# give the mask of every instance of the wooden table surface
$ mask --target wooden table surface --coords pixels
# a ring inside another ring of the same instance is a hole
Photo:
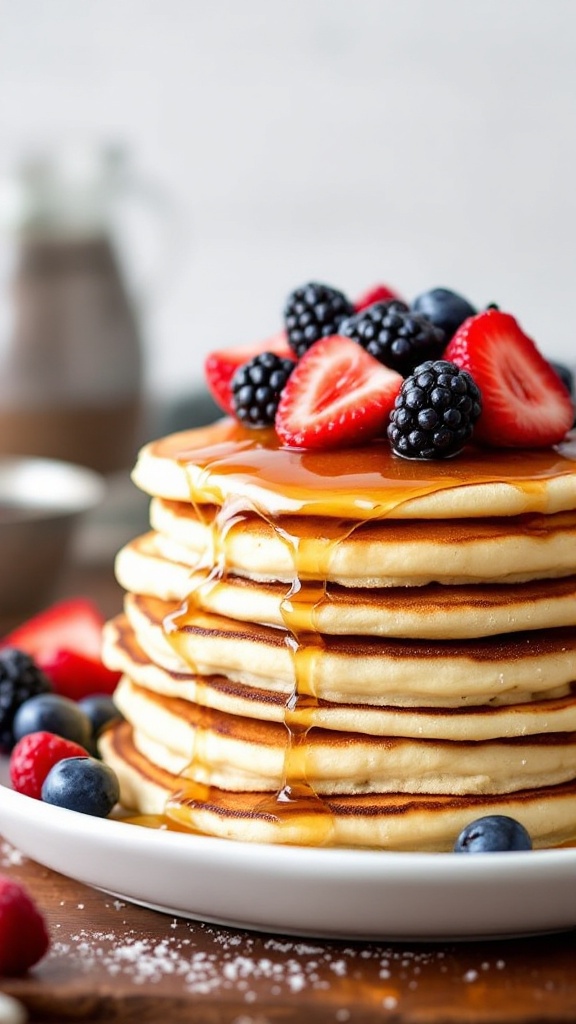
[[[364,1024],[386,1020],[399,1024],[464,1024],[561,1022],[576,1021],[576,932],[514,940],[440,944],[336,942],[257,934],[188,921],[134,906],[65,878],[25,858],[0,839],[0,871],[24,881],[46,916],[52,937],[50,952],[25,978],[1,980],[0,989],[25,1003],[32,1022],[65,1021],[192,1021],[196,1024],[279,1024],[327,1022],[334,1024]],[[94,595],[107,615],[120,607],[121,594],[113,582],[111,566],[97,571],[77,570],[68,576],[62,592]]]

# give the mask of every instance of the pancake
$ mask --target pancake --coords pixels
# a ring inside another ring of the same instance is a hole
[[[208,427],[176,433],[152,442],[141,448],[133,473],[134,483],[147,494],[173,500],[220,506],[227,502],[267,517],[281,515],[324,516],[356,520],[392,518],[425,519],[513,516],[534,512],[552,513],[576,509],[576,437],[571,436],[553,449],[499,449],[498,455],[471,447],[455,459],[422,462],[399,459],[382,442],[355,449],[300,451],[282,446],[273,431],[245,429],[232,419],[224,419]]]
[[[301,542],[306,541],[307,570],[313,574],[314,567],[324,567],[326,580],[353,587],[415,586],[435,582],[454,584],[486,582],[516,582],[576,574],[576,511],[553,515],[531,514],[504,519],[442,520],[419,524],[391,519],[380,522],[358,522],[349,529],[338,520],[319,517],[284,516],[277,526],[250,512],[237,515],[226,527],[220,554],[231,573],[264,582],[274,580],[291,583],[302,569]],[[188,503],[153,498],[150,507],[150,524],[156,532],[155,546],[161,558],[194,568],[211,548],[218,525],[216,506],[204,506],[201,512]]]
[[[576,732],[576,683],[565,696],[528,701],[514,705],[469,705],[451,708],[382,706],[376,707],[360,704],[337,704],[321,700],[306,703],[301,714],[302,723],[313,727],[378,736],[398,736],[435,739],[460,740],[464,737],[473,741],[560,732]],[[159,695],[178,698],[233,715],[284,724],[289,695],[235,682],[222,675],[203,676],[163,669],[145,655],[124,615],[107,624],[104,640],[107,661],[136,684]],[[298,718],[299,709],[297,705],[291,712],[292,721]]]
[[[117,690],[114,702],[133,728],[135,737],[144,738],[144,748],[135,739],[137,747],[157,764],[194,781],[227,790],[276,791],[282,789],[289,759],[294,755],[305,780],[317,794],[382,793],[427,793],[438,794],[509,793],[534,786],[554,785],[576,777],[576,733],[552,733],[484,741],[442,741],[430,738],[376,737],[357,732],[336,732],[311,726],[307,729],[305,746],[293,751],[289,732],[280,724],[225,713],[179,698],[156,694],[124,678]]]
[[[543,696],[565,696],[576,677],[576,633],[573,628],[480,638],[475,641],[433,642],[356,637],[320,637],[316,658],[310,653],[306,689],[317,698],[338,703],[451,706],[488,703],[496,705],[518,703]],[[125,611],[142,649],[151,661],[176,672],[194,671],[202,675],[225,674],[228,678],[289,696],[295,692],[298,680],[290,635],[287,631],[235,621],[190,610],[179,616],[180,605],[140,595],[126,594]],[[163,626],[168,620],[173,627],[169,633]]]
[[[576,782],[503,795],[446,795],[368,794],[328,798],[318,804],[280,803],[272,795],[258,800],[252,792],[227,792],[189,782],[155,765],[134,746],[131,727],[123,722],[106,731],[101,740],[102,754],[119,776],[124,806],[141,814],[164,815],[191,830],[234,840],[270,843],[330,845],[398,850],[447,851],[452,849],[456,837],[466,824],[484,814],[508,814],[520,821],[530,833],[535,847],[558,845],[573,837],[576,817]]]
[[[401,587],[352,589],[333,584],[297,588],[293,596],[282,583],[253,581],[227,572],[222,576],[193,571],[188,566],[165,560],[157,549],[155,533],[149,533],[132,541],[121,550],[116,561],[117,580],[128,590],[168,600],[189,601],[201,610],[237,620],[290,628],[296,633],[304,631],[332,635],[362,635],[440,639],[470,638],[514,631],[576,625],[576,576],[533,581],[501,587],[496,584],[462,585],[457,587],[435,584],[415,588]]]
[[[238,840],[432,850],[451,849],[462,827],[481,814],[504,813],[524,823],[537,846],[566,841],[576,833],[576,440],[572,435],[554,449],[487,451],[471,446],[452,460],[413,461],[397,458],[382,440],[351,450],[308,451],[283,447],[271,430],[251,431],[227,419],[209,427],[150,442],[139,454],[132,479],[151,497],[151,531],[125,545],[116,560],[116,576],[126,591],[125,613],[106,627],[104,646],[105,662],[123,673],[115,698],[127,720],[106,730],[100,749],[119,774],[124,804],[189,829]]]

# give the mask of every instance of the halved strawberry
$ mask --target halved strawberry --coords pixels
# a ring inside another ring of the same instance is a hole
[[[355,300],[354,305],[355,312],[358,312],[377,302],[387,301],[393,299],[401,300],[401,296],[394,290],[384,284],[376,284],[364,292]]]
[[[574,411],[569,394],[551,366],[538,350],[535,344],[522,330],[513,316],[496,309],[489,309],[464,321],[446,348],[442,357],[469,371],[482,393],[482,413],[475,427],[474,438],[488,444],[501,447],[545,447],[558,443],[572,426]]]
[[[232,403],[231,380],[237,369],[256,355],[269,351],[286,358],[295,359],[295,355],[288,345],[285,332],[281,331],[275,335],[254,345],[242,346],[214,351],[207,356],[204,366],[207,386],[212,396],[223,411],[230,415],[235,415]]]
[[[334,335],[318,340],[301,358],[291,375],[281,397],[275,422],[276,431],[284,444],[306,448],[346,447],[385,433],[387,422],[403,380],[400,374],[381,364],[353,340]]]
[[[0,646],[16,647],[32,656],[37,664],[51,680],[55,692],[75,700],[94,693],[112,693],[119,678],[119,673],[111,671],[102,663],[100,655],[104,618],[97,606],[88,598],[79,597],[59,601],[17,627],[0,641]]]

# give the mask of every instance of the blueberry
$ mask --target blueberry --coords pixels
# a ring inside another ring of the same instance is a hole
[[[444,288],[435,288],[418,296],[412,303],[412,309],[423,316],[445,332],[446,343],[450,340],[460,325],[469,317],[475,315],[476,311],[469,301],[451,290]]]
[[[523,825],[511,817],[504,815],[488,815],[471,822],[463,829],[458,837],[454,846],[454,852],[461,853],[473,853],[528,850],[532,849],[532,842],[529,834]]]
[[[122,717],[120,712],[113,700],[109,695],[101,694],[94,694],[84,698],[78,702],[78,706],[88,718],[91,724],[93,737],[97,737],[105,727],[107,725],[114,720]]]
[[[557,362],[551,361],[551,365],[564,384],[565,386],[572,396],[574,396],[574,375],[570,368],[569,368],[563,364]]]
[[[116,775],[110,767],[97,759],[89,757],[74,757],[61,760],[52,767],[43,783],[41,797],[44,802],[94,816],[105,817],[109,814],[119,799],[119,783]]]
[[[92,731],[90,720],[74,701],[54,693],[45,693],[30,698],[20,706],[14,717],[13,730],[16,741],[30,733],[38,731],[48,731],[75,742],[85,747],[90,740]]]

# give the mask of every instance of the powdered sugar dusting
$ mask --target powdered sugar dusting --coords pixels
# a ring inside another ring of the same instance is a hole
[[[3,839],[0,843],[0,864],[3,868],[16,867],[20,866],[27,860],[21,852]]]
[[[69,942],[54,941],[48,957],[73,961],[72,969],[87,973],[104,970],[112,977],[124,977],[136,985],[155,984],[167,978],[177,980],[182,991],[198,996],[223,995],[227,992],[242,996],[247,1005],[264,997],[271,999],[323,991],[332,992],[334,1024],[344,1024],[353,1019],[346,1005],[338,1005],[338,991],[349,993],[367,966],[377,985],[381,1009],[391,1011],[399,1005],[403,992],[417,988],[422,969],[429,965],[437,971],[444,955],[441,950],[429,948],[413,951],[392,947],[316,943],[294,939],[261,936],[221,929],[208,925],[174,919],[166,922],[165,937],[153,939],[130,928],[120,920],[117,928],[101,931],[80,927],[70,935]],[[248,1015],[237,1018],[236,1024],[265,1024],[267,1018]],[[108,907],[121,911],[121,901],[115,901]]]

